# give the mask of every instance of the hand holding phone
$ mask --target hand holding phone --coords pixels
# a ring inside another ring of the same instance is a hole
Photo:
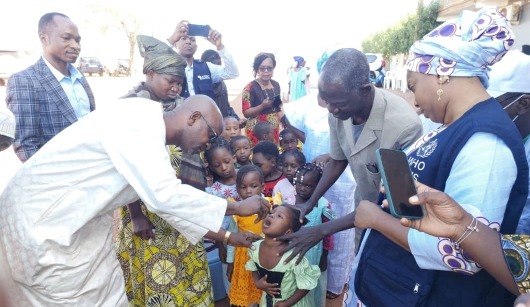
[[[189,24],[188,22],[188,35],[191,36],[197,36],[208,37],[210,29],[210,26],[206,25]]]
[[[280,96],[282,95],[279,94],[275,96],[274,95],[273,102],[273,107],[277,109],[279,109],[281,104],[282,104],[282,101]]]
[[[422,206],[410,204],[408,200],[410,197],[417,194],[416,188],[408,162],[406,154],[400,150],[395,150],[380,148],[376,152],[378,163],[386,193],[390,211],[393,216],[397,218],[418,219],[422,218],[424,214]]]

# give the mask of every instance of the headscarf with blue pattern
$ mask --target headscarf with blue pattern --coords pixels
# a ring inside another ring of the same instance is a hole
[[[326,50],[317,61],[317,72],[320,74],[324,65],[328,59],[336,50]]]
[[[408,70],[425,74],[435,74],[441,76],[458,76],[463,77],[478,76],[485,88],[489,85],[488,67],[499,61],[513,45],[515,36],[507,19],[495,8],[485,8],[477,12],[463,11],[458,18],[447,21],[429,33],[420,40],[414,43],[410,50],[406,66]]]

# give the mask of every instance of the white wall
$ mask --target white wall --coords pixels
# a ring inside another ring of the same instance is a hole
[[[522,12],[520,20],[519,25],[511,25],[516,37],[514,47],[513,45],[512,50],[517,49],[521,51],[522,45],[530,45],[530,4],[526,4],[523,8],[523,12]]]

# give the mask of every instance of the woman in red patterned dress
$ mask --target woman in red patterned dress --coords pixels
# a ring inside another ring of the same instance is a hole
[[[270,53],[260,53],[254,58],[253,69],[255,80],[246,85],[242,94],[242,109],[244,116],[248,119],[245,130],[246,134],[249,138],[253,148],[258,142],[253,132],[255,124],[259,121],[268,122],[274,127],[274,137],[276,145],[279,145],[280,107],[273,107],[274,97],[281,93],[280,84],[272,79],[276,63],[275,56]]]

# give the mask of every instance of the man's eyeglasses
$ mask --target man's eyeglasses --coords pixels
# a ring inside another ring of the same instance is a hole
[[[273,71],[274,69],[274,67],[270,66],[260,66],[259,69],[260,72]]]
[[[213,133],[213,136],[209,136],[209,141],[210,143],[214,143],[218,137],[218,135],[209,122],[201,113],[201,117],[205,122]]]

